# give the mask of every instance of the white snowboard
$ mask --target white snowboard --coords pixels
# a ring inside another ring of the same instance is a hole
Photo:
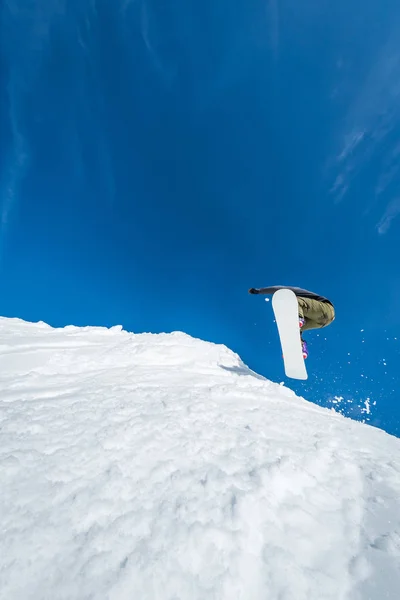
[[[285,373],[287,377],[304,380],[308,377],[302,352],[299,323],[297,296],[290,289],[281,289],[274,293],[272,300],[273,309],[277,325],[283,354]]]

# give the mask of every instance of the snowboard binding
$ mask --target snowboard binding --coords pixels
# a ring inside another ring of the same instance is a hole
[[[307,342],[302,338],[301,337],[302,350],[303,358],[306,359],[308,358],[308,349]]]

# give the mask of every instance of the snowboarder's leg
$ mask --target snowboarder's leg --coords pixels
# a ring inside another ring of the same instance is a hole
[[[297,297],[299,308],[299,319],[304,319],[304,323],[301,329],[303,331],[325,327],[333,321],[335,317],[335,312],[333,307],[331,304],[308,298],[301,297]]]

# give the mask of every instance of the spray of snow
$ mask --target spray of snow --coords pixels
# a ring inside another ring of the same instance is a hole
[[[374,600],[397,598],[400,585],[400,440],[297,397],[287,387],[277,385],[252,372],[226,347],[199,341],[181,333],[157,335],[133,335],[118,329],[68,327],[58,331],[42,323],[34,325],[15,320],[0,319],[0,514],[1,596],[9,600],[131,599],[150,600]]]
[[[370,422],[373,415],[373,408],[376,407],[376,401],[372,401],[368,396],[365,400],[356,400],[351,397],[335,396],[332,398],[328,398],[327,404],[331,406],[333,410],[345,416],[351,416],[358,419],[363,423],[367,423]],[[364,375],[360,376],[364,378]]]

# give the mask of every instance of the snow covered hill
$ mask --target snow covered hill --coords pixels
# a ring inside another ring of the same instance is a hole
[[[5,600],[346,600],[398,600],[400,585],[400,440],[298,398],[292,392],[253,373],[226,347],[199,341],[181,333],[158,335],[132,335],[119,329],[77,328],[53,329],[44,324],[29,324],[18,320],[0,319],[0,558],[0,597]]]

